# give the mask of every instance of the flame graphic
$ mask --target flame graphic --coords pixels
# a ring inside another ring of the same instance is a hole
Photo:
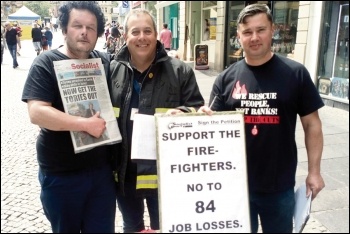
[[[246,96],[247,92],[246,87],[244,83],[241,87],[240,82],[241,81],[237,81],[237,82],[233,90],[232,94],[232,98],[237,99],[241,99],[241,94],[245,94]]]

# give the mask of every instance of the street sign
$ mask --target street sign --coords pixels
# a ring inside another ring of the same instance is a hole
[[[125,8],[129,8],[129,1],[122,1],[122,7]]]

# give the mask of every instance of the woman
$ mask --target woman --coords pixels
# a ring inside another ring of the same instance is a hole
[[[204,32],[203,36],[203,40],[209,40],[210,34],[210,24],[208,19],[205,19],[206,23]]]

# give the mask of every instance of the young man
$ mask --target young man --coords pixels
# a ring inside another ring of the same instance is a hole
[[[44,212],[51,225],[53,232],[80,233],[114,233],[115,229],[116,195],[115,184],[111,164],[111,155],[109,151],[109,146],[100,146],[75,155],[69,131],[84,132],[95,138],[99,138],[103,135],[106,128],[106,121],[101,118],[99,112],[89,118],[70,115],[64,112],[62,100],[57,83],[57,79],[53,66],[53,61],[76,59],[101,58],[107,77],[109,73],[110,57],[105,53],[98,52],[94,50],[98,37],[104,33],[104,16],[98,4],[93,1],[71,1],[60,7],[59,21],[65,39],[62,47],[42,53],[34,60],[25,84],[22,96],[22,101],[27,102],[30,119],[32,123],[40,126],[41,130],[37,140],[37,155],[39,166],[39,180],[41,187],[41,200]]]
[[[157,108],[169,109],[170,114],[182,111],[190,112],[195,109],[190,107],[200,107],[205,102],[199,90],[193,70],[181,60],[169,57],[161,44],[157,39],[156,22],[148,11],[141,9],[130,11],[126,17],[124,27],[124,38],[126,43],[121,48],[115,59],[111,64],[111,80],[109,85],[113,107],[120,110],[118,122],[123,139],[122,143],[118,145],[120,154],[117,159],[117,176],[118,180],[117,203],[123,217],[124,232],[139,232],[145,229],[143,217],[144,213],[144,198],[146,198],[147,205],[150,216],[151,226],[153,230],[159,229],[159,218],[157,184],[156,160],[141,160],[136,163],[131,160],[131,146],[133,126],[133,113],[137,112],[143,114],[154,115]],[[150,189],[136,189],[137,186],[142,186],[144,182],[150,185]],[[141,179],[147,173],[146,180]]]
[[[170,51],[171,49],[172,37],[172,33],[168,28],[168,24],[164,23],[163,26],[163,28],[160,33],[160,40],[161,42],[164,46],[165,50]]]
[[[5,36],[8,49],[12,57],[13,61],[13,67],[14,69],[18,67],[17,56],[17,44],[20,49],[21,47],[21,45],[19,36],[16,27],[12,27],[10,22],[5,22],[4,27],[5,25]]]
[[[31,35],[34,48],[37,54],[37,56],[39,55],[42,48],[41,41],[42,37],[42,33],[40,28],[37,23],[34,23],[33,27],[31,31]]]
[[[263,232],[272,233],[285,233],[293,231],[294,193],[295,179],[297,164],[297,150],[295,138],[296,119],[299,114],[305,134],[305,141],[308,158],[308,175],[306,179],[307,197],[312,193],[312,199],[324,188],[325,184],[320,172],[320,165],[323,147],[322,125],[318,115],[318,109],[324,106],[321,98],[312,81],[309,73],[303,65],[294,61],[271,52],[271,41],[274,34],[274,28],[271,12],[265,4],[253,4],[244,8],[239,15],[237,21],[237,36],[245,53],[245,59],[232,65],[218,76],[214,83],[210,98],[210,103],[214,100],[212,108],[203,107],[199,110],[210,114],[214,111],[243,110],[245,115],[245,120],[248,178],[250,206],[251,232],[257,232],[259,215]]]

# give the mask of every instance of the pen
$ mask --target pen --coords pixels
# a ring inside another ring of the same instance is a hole
[[[217,97],[217,95],[215,95],[215,96],[211,103],[209,107],[211,109]]]

